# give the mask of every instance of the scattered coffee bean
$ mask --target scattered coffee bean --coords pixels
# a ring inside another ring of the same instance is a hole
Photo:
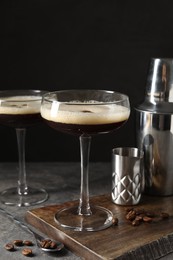
[[[14,251],[14,245],[11,243],[7,243],[4,247],[6,250],[10,251]]]
[[[22,250],[22,254],[25,256],[32,256],[32,254],[33,254],[31,249],[29,248],[25,248]]]
[[[23,241],[21,240],[15,240],[14,239],[13,244],[20,247],[21,246],[23,246]]]
[[[136,215],[136,211],[132,209],[132,210],[129,211],[126,216],[126,219],[131,221],[135,219]]]
[[[112,221],[112,225],[114,226],[118,225],[118,218],[116,217],[114,217]]]
[[[33,246],[33,242],[29,240],[26,240],[22,243],[26,246]]]
[[[166,219],[169,218],[169,214],[165,212],[163,212],[160,214],[162,219]]]
[[[139,220],[135,218],[132,222],[132,226],[139,226],[140,225],[140,221]]]
[[[159,214],[152,211],[147,211],[143,209],[139,209],[129,208],[130,209],[126,209],[126,216],[125,216],[127,220],[129,220],[132,225],[133,226],[137,226],[141,224],[142,222],[145,223],[149,223],[153,222],[154,223],[158,223],[158,222],[169,218],[169,214],[165,212],[162,212]]]
[[[151,217],[145,216],[144,215],[143,220],[144,222],[148,223],[152,222],[153,219]]]
[[[137,215],[135,218],[136,221],[142,222],[143,218],[143,215]]]

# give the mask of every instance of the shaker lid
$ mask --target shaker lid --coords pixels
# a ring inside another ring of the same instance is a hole
[[[148,111],[154,113],[164,113],[162,114],[168,113],[172,114],[173,112],[173,58],[152,58],[150,62],[146,85],[146,90],[144,102],[137,107],[136,110],[144,111]]]
[[[154,102],[173,102],[173,58],[152,58],[150,62],[149,68],[146,85],[146,99],[153,103]]]

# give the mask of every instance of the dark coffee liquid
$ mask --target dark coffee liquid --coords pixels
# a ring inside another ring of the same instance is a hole
[[[41,122],[42,119],[40,113],[34,113],[32,114],[0,114],[0,124],[11,127],[16,128],[27,128],[32,126],[36,124]]]
[[[87,134],[92,135],[99,134],[108,133],[115,130],[123,125],[126,121],[126,120],[118,122],[107,124],[88,125],[78,124],[68,124],[51,121],[44,119],[45,121],[48,125],[56,130],[70,134],[76,135]]]

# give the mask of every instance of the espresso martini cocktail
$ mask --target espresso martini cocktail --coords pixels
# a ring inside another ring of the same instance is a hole
[[[102,134],[112,132],[124,124],[128,120],[130,113],[130,108],[128,96],[112,91],[100,90],[65,90],[44,94],[41,107],[41,115],[47,124],[56,130],[78,136],[80,141],[81,161],[81,183],[79,205],[65,208],[59,211],[55,215],[55,220],[60,226],[77,231],[95,231],[104,229],[112,225],[113,219],[112,212],[105,208],[95,205],[90,205],[89,198],[89,187],[88,183],[89,163],[89,157],[91,137],[98,134]]]
[[[41,121],[40,109],[41,97],[35,96],[14,96],[12,97],[4,97],[0,98],[0,103],[1,101],[0,108],[0,124],[1,124],[15,128],[26,128],[32,126]]]
[[[27,127],[32,127],[41,122],[42,120],[40,113],[40,109],[42,97],[45,91],[35,90],[11,90],[7,91],[3,90],[5,91],[0,91],[0,124],[6,126],[16,129],[19,158],[19,172],[18,181],[16,187],[9,188],[5,190],[0,193],[0,198],[1,202],[7,205],[28,206],[38,204],[46,200],[48,196],[47,192],[41,188],[34,188],[27,185],[26,177],[25,162],[25,136]]]
[[[51,127],[57,130],[71,134],[79,135],[83,134],[87,134],[92,135],[111,132],[118,128],[127,121],[130,112],[128,108],[121,105],[116,104],[112,103],[106,105],[102,102],[100,102],[89,100],[91,101],[83,102],[73,101],[66,104],[56,102],[52,105],[50,110],[50,104],[48,103],[43,108],[42,106],[41,112],[42,116]]]

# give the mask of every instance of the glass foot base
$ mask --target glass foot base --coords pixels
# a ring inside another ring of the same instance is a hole
[[[92,214],[90,215],[77,215],[78,207],[72,207],[63,209],[59,211],[55,214],[55,220],[58,224],[64,228],[70,229],[76,231],[96,231],[105,229],[112,225],[113,221],[113,216],[112,212],[107,209],[104,208],[99,206],[95,206],[91,207],[91,209]]]
[[[30,206],[39,204],[47,200],[48,198],[48,193],[43,189],[39,189],[28,187],[28,193],[25,195],[19,195],[17,191],[17,188],[10,188],[5,190],[0,193],[0,200],[3,204],[7,205],[23,207],[21,206]]]

